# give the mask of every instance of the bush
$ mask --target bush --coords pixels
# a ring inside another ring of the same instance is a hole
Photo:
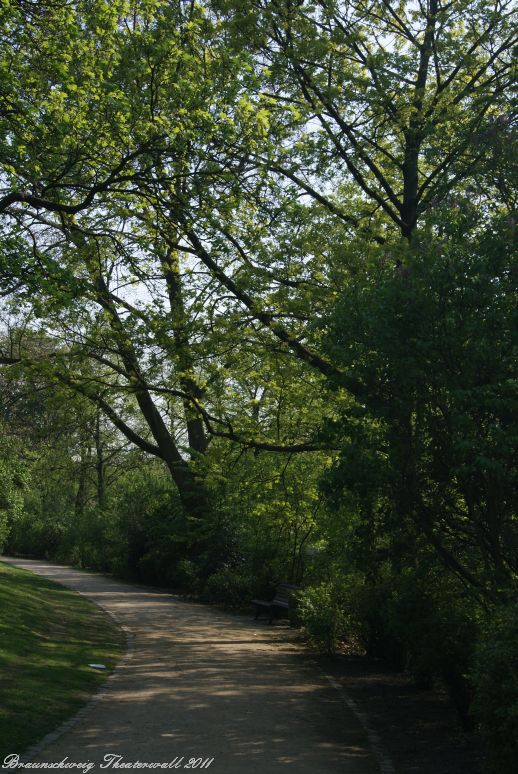
[[[6,547],[7,553],[26,555],[41,558],[54,558],[64,538],[65,528],[63,524],[56,521],[52,521],[32,507],[30,500],[28,507],[18,516],[12,520],[12,526]]]
[[[377,582],[364,580],[357,578],[350,590],[350,607],[354,632],[359,642],[368,656],[379,657],[392,667],[401,670],[406,666],[406,650],[399,633],[390,626],[390,605],[393,593],[393,587],[391,579],[385,578],[379,578]]]
[[[202,594],[202,601],[209,603],[222,604],[234,607],[249,603],[252,596],[252,588],[250,578],[237,570],[232,568],[222,568],[210,576],[205,583]]]
[[[298,603],[297,612],[310,643],[322,651],[331,654],[335,652],[340,638],[345,632],[347,627],[346,602],[343,584],[339,581],[324,581],[317,585],[306,588],[297,594]]]
[[[183,567],[177,574],[177,564],[185,557],[187,541],[187,530],[184,516],[178,496],[167,476],[159,469],[148,466],[140,471],[135,471],[120,480],[117,497],[112,504],[108,534],[112,548],[110,560],[114,571],[122,576],[153,584],[183,587],[184,580],[190,586],[190,576]]]
[[[2,552],[8,539],[11,529],[12,521],[23,512],[23,493],[27,483],[27,472],[22,464],[18,461],[16,448],[11,439],[4,435],[4,428],[0,424],[0,552]]]
[[[501,774],[515,772],[518,759],[518,604],[514,603],[501,609],[486,627],[485,633],[476,650],[476,664],[473,676],[476,689],[476,695],[472,710],[473,715],[480,725],[480,730],[489,743],[492,770]]]

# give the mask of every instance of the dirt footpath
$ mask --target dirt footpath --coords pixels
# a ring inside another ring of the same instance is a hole
[[[122,763],[171,763],[176,759],[177,768],[200,768],[204,760],[214,758],[208,769],[215,774],[276,774],[281,771],[302,774],[371,774],[379,770],[356,716],[297,645],[289,629],[229,614],[176,598],[168,594],[41,561],[1,559],[72,588],[103,607],[131,632],[133,643],[132,655],[121,665],[98,701],[89,704],[78,722],[45,746],[33,761],[60,762],[68,755],[68,762],[93,762],[92,770],[120,768]]]

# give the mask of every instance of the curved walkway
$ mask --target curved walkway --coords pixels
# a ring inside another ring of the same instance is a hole
[[[21,567],[72,588],[105,609],[133,634],[134,648],[131,657],[122,663],[99,700],[88,705],[77,722],[44,748],[32,761],[57,762],[68,756],[68,762],[94,762],[93,771],[115,768],[106,764],[105,755],[122,756],[119,764],[140,762],[179,763],[178,769],[188,768],[190,759],[215,759],[208,769],[215,774],[281,774],[373,774],[378,771],[357,718],[293,640],[289,629],[218,611],[205,606],[175,598],[167,593],[117,581],[106,577],[40,561],[2,558],[6,562]]]

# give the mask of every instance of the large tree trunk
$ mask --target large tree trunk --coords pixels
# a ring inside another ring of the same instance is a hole
[[[189,444],[192,454],[204,454],[207,448],[207,440],[204,426],[201,418],[193,405],[193,401],[201,401],[203,397],[203,392],[196,380],[194,370],[194,361],[190,344],[188,329],[188,322],[183,295],[178,251],[170,245],[165,254],[161,258],[162,267],[167,287],[170,306],[170,312],[173,328],[175,356],[180,376],[179,380],[183,391],[192,399],[187,398],[184,402],[184,408]]]
[[[411,116],[405,132],[405,147],[403,165],[403,199],[400,209],[400,214],[402,223],[401,230],[402,236],[410,240],[417,224],[418,214],[419,158],[422,144],[425,134],[423,123],[423,107],[431,56],[433,52],[437,10],[438,4],[437,0],[430,0],[429,13],[427,18],[425,32],[420,52],[419,65],[415,83],[411,109]]]
[[[90,462],[91,451],[89,446],[85,440],[81,438],[80,447],[80,457],[78,471],[78,480],[74,506],[74,513],[76,520],[80,520],[83,516],[85,511],[87,500],[87,479],[88,469]]]
[[[97,502],[99,510],[104,511],[106,504],[105,466],[104,452],[100,422],[101,416],[99,408],[97,406],[95,420],[94,435],[96,454],[96,472],[97,494]]]
[[[104,311],[116,344],[119,356],[124,366],[121,370],[131,387],[142,416],[156,444],[153,448],[153,453],[164,461],[178,490],[183,507],[192,524],[205,520],[210,512],[210,502],[200,475],[193,470],[191,463],[182,456],[174,439],[155,403],[142,372],[138,356],[131,340],[127,334],[124,324],[101,268],[99,260],[90,256],[89,245],[82,232],[72,227],[71,233],[74,243],[81,252],[95,292],[97,301]],[[187,414],[187,427],[190,442],[195,452],[204,453],[207,444],[200,419]],[[181,287],[176,288],[173,283],[178,281],[172,276],[168,282],[170,298],[175,304],[181,304]],[[134,432],[122,422],[115,423],[133,442],[140,437]],[[183,379],[190,379],[189,372],[192,368],[191,363],[184,359],[189,357],[189,349],[185,345],[182,363],[188,367],[187,375]],[[174,335],[183,336],[180,322]],[[107,413],[112,422],[114,412]],[[97,399],[97,403],[102,406],[105,401]],[[147,442],[141,446],[152,447]]]

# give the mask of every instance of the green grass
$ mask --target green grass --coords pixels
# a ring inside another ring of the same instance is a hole
[[[112,620],[93,604],[73,591],[26,571],[0,563],[0,764],[8,753],[21,753],[77,711],[104,680],[119,659],[123,650],[123,636]],[[108,669],[101,672],[88,667],[89,662],[106,664]]]

